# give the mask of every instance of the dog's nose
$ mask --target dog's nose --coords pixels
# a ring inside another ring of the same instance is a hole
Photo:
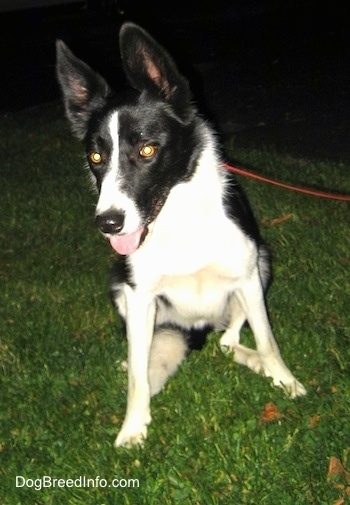
[[[103,233],[114,234],[118,233],[122,230],[124,223],[125,218],[124,213],[118,212],[110,212],[110,211],[102,214],[96,215],[95,222],[97,226]]]

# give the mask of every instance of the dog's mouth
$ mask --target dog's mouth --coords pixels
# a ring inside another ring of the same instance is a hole
[[[148,226],[153,222],[160,212],[164,204],[166,197],[164,196],[156,200],[153,206],[152,211],[147,219],[145,220],[144,225],[139,227],[136,231],[129,233],[111,233],[107,235],[110,241],[111,247],[120,255],[127,256],[135,252],[141,245],[145,239],[147,235],[149,230]]]
[[[126,256],[131,254],[135,252],[139,247],[142,243],[146,236],[148,231],[148,227],[144,226],[131,233],[123,234],[118,235],[118,234],[111,235],[109,238],[111,247],[120,255]]]

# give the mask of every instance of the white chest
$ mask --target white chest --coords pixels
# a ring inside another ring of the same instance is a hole
[[[162,277],[156,287],[155,294],[165,297],[171,306],[167,308],[168,316],[170,311],[173,320],[191,325],[204,321],[210,324],[216,325],[225,318],[228,303],[230,296],[235,289],[236,283],[235,279],[223,275],[217,267],[213,266],[208,266],[190,275],[164,276]]]

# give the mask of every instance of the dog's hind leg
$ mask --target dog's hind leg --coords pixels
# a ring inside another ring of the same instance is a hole
[[[235,361],[240,364],[247,366],[256,373],[264,373],[264,367],[262,359],[258,351],[248,348],[240,344],[240,332],[243,325],[248,318],[242,304],[239,300],[237,296],[233,296],[230,302],[230,321],[226,330],[220,340],[220,346],[224,352],[233,352]],[[258,270],[260,281],[260,285],[265,293],[269,285],[271,277],[271,270],[269,254],[266,245],[259,245],[258,256]]]
[[[257,353],[262,365],[262,370],[265,375],[272,378],[275,385],[281,387],[292,397],[307,394],[303,385],[297,381],[282,359],[278,346],[273,335],[267,314],[261,280],[257,267],[235,293],[243,310],[247,317],[248,322],[254,334],[257,348]],[[248,351],[244,350],[243,356]],[[252,356],[257,357],[254,353]]]
[[[224,352],[229,352],[233,351],[235,347],[239,344],[240,338],[240,332],[243,325],[246,320],[246,316],[239,301],[236,296],[233,295],[231,300],[229,304],[230,316],[230,320],[229,325],[220,340],[220,346]]]
[[[220,340],[220,344],[222,351],[226,353],[233,352],[235,361],[240,364],[247,366],[256,373],[260,373],[263,372],[263,364],[259,353],[255,350],[246,347],[240,344],[240,332],[242,327],[246,320],[246,316],[237,297],[234,296],[231,301],[230,305],[231,315],[231,320],[229,325]]]

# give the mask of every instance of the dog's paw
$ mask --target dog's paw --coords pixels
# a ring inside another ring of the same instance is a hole
[[[294,378],[293,379],[293,380],[289,382],[284,382],[284,383],[281,381],[277,383],[274,380],[274,384],[282,388],[289,397],[293,399],[299,396],[303,396],[307,394],[307,392],[304,386],[298,381]]]
[[[228,353],[233,352],[235,346],[238,345],[239,341],[239,333],[234,333],[230,331],[225,331],[223,335],[221,336],[220,341],[220,345],[221,349],[224,353]]]
[[[297,380],[279,355],[270,356],[266,357],[262,357],[264,376],[273,378],[273,383],[274,385],[283,389],[287,396],[294,398],[298,396],[302,396],[307,394],[305,387]]]
[[[147,427],[148,426],[144,425],[140,428],[132,426],[123,426],[116,439],[114,445],[115,448],[121,447],[123,446],[129,448],[133,446],[138,445],[142,446],[144,442],[147,437]]]
[[[250,369],[255,373],[257,374],[264,375],[264,370],[262,361],[260,355],[256,352],[252,351],[252,352],[247,354],[246,359],[246,366]],[[236,352],[234,356],[237,356]]]
[[[225,354],[229,354],[233,352],[233,347],[229,345],[223,344],[220,341],[220,347],[221,351]]]
[[[235,362],[246,366],[251,369],[254,373],[260,374],[264,373],[264,369],[262,360],[260,354],[256,350],[250,349],[244,346],[239,344],[234,346],[228,346],[224,345],[224,347],[220,341],[222,351],[226,353],[233,352]]]

